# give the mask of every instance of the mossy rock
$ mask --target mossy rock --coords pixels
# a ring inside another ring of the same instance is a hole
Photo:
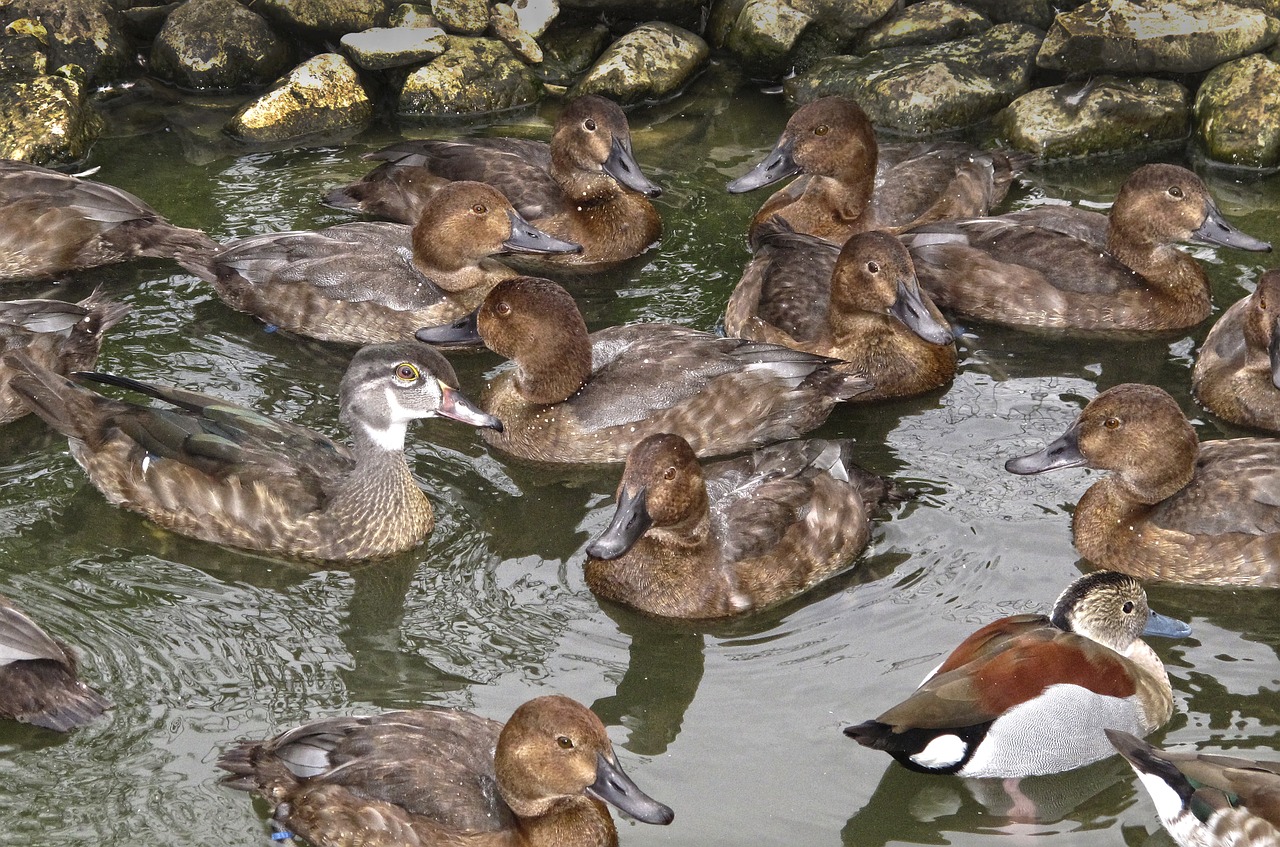
[[[1280,64],[1263,55],[1253,55],[1219,66],[1207,75],[1198,90],[1195,103],[1195,114],[1198,136],[1208,157],[1217,161],[1241,166],[1271,168],[1280,167]]]
[[[397,109],[400,115],[438,117],[491,112],[534,103],[544,95],[543,84],[503,43],[495,39],[452,36],[447,51],[431,62],[416,69],[407,76],[400,92]]]

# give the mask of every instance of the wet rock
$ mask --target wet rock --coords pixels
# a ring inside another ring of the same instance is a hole
[[[39,22],[29,19],[22,19],[10,24],[0,36],[0,80],[28,80],[45,74],[48,66],[45,45],[48,39],[45,29]]]
[[[431,7],[432,13],[447,32],[465,35],[479,35],[485,32],[489,25],[489,10],[487,0],[432,0]]]
[[[86,101],[84,86],[77,81],[56,75],[42,75],[20,80],[13,79],[0,82],[0,157],[22,160],[38,164],[73,163],[84,159],[102,131],[103,121]]]
[[[823,57],[841,53],[862,30],[885,17],[895,6],[894,0],[717,0],[712,9],[707,32],[715,46],[730,49],[748,72],[757,77],[777,78],[794,68],[807,68]]]
[[[410,27],[441,28],[438,19],[432,14],[429,5],[402,4],[393,8],[388,18],[388,27]]]
[[[891,16],[869,28],[856,42],[854,53],[862,53],[890,47],[936,44],[959,39],[985,31],[991,27],[991,21],[968,6],[946,0],[926,0],[906,8],[899,14]]]
[[[515,13],[519,27],[535,38],[543,36],[559,14],[559,0],[512,0],[511,5]]]
[[[1085,83],[1074,82],[1035,90],[1021,96],[995,117],[995,126],[1008,144],[1047,159],[1139,150],[1160,142],[1177,141],[1185,138],[1189,130],[1190,98],[1188,90],[1177,82],[1147,78],[1096,77]]]
[[[542,84],[524,63],[517,59],[503,43],[495,39],[452,36],[445,53],[410,74],[405,81],[398,100],[398,113],[407,116],[444,116],[495,111],[536,102],[543,94]]]
[[[788,0],[794,9],[809,16],[820,25],[832,43],[846,45],[863,30],[881,20],[899,5],[898,0]]]
[[[6,18],[28,18],[39,21],[48,32],[47,67],[55,68],[74,63],[84,69],[89,86],[121,78],[132,66],[133,57],[124,33],[124,21],[106,0],[13,0],[5,10]]]
[[[785,72],[791,64],[791,56],[803,33],[814,22],[810,16],[795,9],[783,0],[750,0],[743,5],[723,37],[722,45],[732,52],[749,73],[766,78],[775,78]]]
[[[1037,61],[1039,67],[1085,73],[1197,73],[1271,45],[1280,31],[1280,22],[1257,10],[1240,7],[1216,0],[1175,0],[1139,2],[1128,0],[1093,0],[1073,12],[1057,16],[1042,45]]]
[[[588,25],[567,25],[557,24],[541,38],[540,43],[543,50],[543,61],[535,70],[541,80],[548,84],[564,86],[571,85],[591,66],[607,47],[611,39],[609,29],[602,24]]]
[[[703,38],[681,28],[665,22],[650,22],[639,26],[615,40],[575,87],[574,94],[596,93],[625,104],[660,99],[673,95],[688,82],[709,56],[710,50]]]
[[[386,25],[392,0],[255,0],[254,10],[292,31],[296,31],[304,35],[337,39],[350,32],[355,32]]]
[[[504,3],[498,3],[490,8],[490,30],[493,35],[505,44],[519,58],[526,63],[535,64],[543,61],[543,51],[532,35],[522,29],[513,7]]]
[[[366,128],[372,121],[373,104],[356,71],[342,55],[325,52],[313,57],[292,70],[270,91],[240,109],[227,125],[227,131],[235,138],[256,143],[276,143],[288,140],[345,135]]]
[[[291,49],[273,30],[266,20],[234,0],[188,0],[169,16],[152,47],[151,70],[157,76],[184,88],[231,90],[269,85],[289,67]]]
[[[170,2],[162,5],[150,6],[139,6],[119,10],[124,24],[126,35],[136,42],[140,41],[146,43],[151,42],[157,37],[169,15],[183,4],[181,2]]]
[[[561,8],[574,11],[579,19],[607,19],[611,21],[625,20],[636,21],[659,20],[689,26],[696,26],[703,16],[706,0],[647,0],[641,4],[633,0],[560,0]]]
[[[1046,31],[1052,23],[1057,11],[1074,8],[1080,4],[1080,0],[1058,0],[1052,3],[1048,0],[965,0],[965,4],[985,17],[993,23],[1022,23]]]
[[[1195,115],[1198,135],[1210,159],[1241,166],[1274,168],[1280,165],[1280,64],[1263,55],[1252,55],[1217,67],[1206,76],[1198,90],[1195,103]]]
[[[390,28],[375,28],[343,36],[340,43],[344,53],[358,66],[367,70],[379,70],[416,64],[428,61],[444,53],[448,44],[448,38],[443,29],[423,27],[394,27]]]
[[[804,73],[787,81],[783,88],[789,100],[798,105],[828,95],[841,94],[856,98],[877,125],[912,134],[924,134],[964,127],[988,117],[1029,90],[1030,73],[1041,38],[1039,30],[1018,24],[1000,24],[981,34],[939,45],[891,48],[858,56],[834,56],[821,60]]]

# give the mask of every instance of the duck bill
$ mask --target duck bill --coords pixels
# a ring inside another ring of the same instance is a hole
[[[421,328],[415,332],[415,337],[420,341],[431,344],[474,344],[483,342],[478,327],[478,309],[468,314],[463,316],[448,324]]]
[[[675,818],[671,808],[651,798],[638,788],[615,761],[611,761],[602,753],[597,753],[597,777],[595,782],[586,789],[588,794],[612,805],[639,821],[652,824],[667,825]]]
[[[653,183],[643,174],[633,156],[629,141],[615,137],[612,142],[610,155],[603,164],[604,170],[625,186],[648,197],[656,197],[662,194],[662,188]]]
[[[613,560],[628,552],[652,524],[652,519],[647,511],[645,501],[645,491],[643,487],[636,491],[620,490],[614,516],[609,527],[587,546],[586,551],[589,556],[603,560]]]
[[[800,172],[801,168],[795,161],[793,155],[793,141],[784,138],[780,140],[771,152],[749,172],[727,184],[726,189],[729,193],[744,193],[770,185]]]
[[[1190,240],[1194,243],[1216,246],[1224,246],[1252,252],[1271,252],[1271,244],[1248,235],[1228,223],[1214,204],[1210,203],[1203,223],[1192,232]]]
[[[442,396],[438,411],[440,416],[482,428],[487,428],[502,432],[504,427],[499,419],[484,412],[458,389],[438,380]]]
[[[1146,625],[1142,633],[1143,636],[1154,636],[1172,638],[1183,638],[1192,635],[1192,628],[1188,623],[1151,611]]]
[[[1273,385],[1280,390],[1280,319],[1272,323],[1272,328],[1271,340],[1268,346],[1268,353]]]
[[[954,340],[951,327],[937,318],[935,310],[931,309],[918,285],[911,287],[901,281],[897,287],[896,300],[890,308],[890,314],[897,318],[914,333],[928,343],[937,345],[948,344]]]
[[[1078,440],[1078,424],[1073,424],[1063,435],[1038,452],[1008,460],[1004,466],[1007,471],[1021,475],[1035,474],[1056,469],[1083,466],[1087,461],[1080,451]]]
[[[508,213],[511,225],[511,235],[502,245],[504,250],[515,252],[538,253],[581,253],[583,248],[580,244],[561,240],[537,228],[512,209]]]

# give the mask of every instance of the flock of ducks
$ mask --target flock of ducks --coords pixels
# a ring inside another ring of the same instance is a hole
[[[91,371],[103,336],[129,309],[97,292],[77,304],[29,299],[0,304],[0,415],[5,423],[32,411],[67,438],[73,456],[108,499],[163,526],[210,542],[309,560],[357,560],[391,555],[421,544],[433,528],[432,508],[403,457],[409,423],[442,416],[477,428],[492,448],[543,464],[625,462],[611,524],[587,546],[586,581],[596,595],[665,618],[714,619],[749,613],[793,597],[848,567],[866,546],[879,504],[911,494],[855,465],[850,441],[802,439],[840,404],[922,394],[950,382],[958,359],[946,313],[1015,326],[1094,330],[1188,328],[1211,314],[1208,278],[1178,242],[1265,251],[1270,247],[1227,224],[1198,176],[1172,164],[1143,165],[1127,179],[1108,216],[1057,205],[992,216],[1026,158],[955,143],[878,145],[866,114],[849,98],[827,97],[796,110],[774,149],[727,190],[746,193],[795,177],[766,200],[748,229],[753,255],[726,307],[724,336],[656,322],[589,330],[571,294],[543,274],[608,266],[643,253],[661,236],[655,186],[636,163],[624,113],[604,97],[580,96],[562,110],[549,143],[500,138],[407,141],[370,156],[383,163],[358,182],[332,190],[325,203],[385,219],[215,242],[202,232],[175,227],[126,191],[20,162],[0,162],[0,279],[50,278],[140,256],[168,257],[209,283],[227,304],[296,335],[360,345],[341,382],[340,413],[350,444],[206,395]],[[1139,739],[1169,721],[1174,707],[1168,675],[1143,635],[1186,636],[1190,627],[1150,611],[1140,579],[1280,587],[1280,441],[1264,437],[1200,443],[1176,402],[1159,388],[1127,383],[1100,393],[1058,440],[1005,466],[1019,475],[1081,465],[1110,471],[1081,498],[1073,524],[1076,547],[1100,569],[1071,583],[1048,615],[1019,615],[988,623],[959,645],[906,700],[845,733],[919,771],[1005,779],[1070,770],[1120,751],[1150,791],[1163,822],[1181,845],[1280,845],[1280,764],[1156,750]],[[297,835],[316,845],[429,844],[617,845],[608,802],[644,823],[669,824],[674,814],[625,777],[600,720],[580,703],[555,695],[526,702],[504,723],[441,708],[319,720],[223,753],[224,783],[266,797],[279,839]],[[1195,370],[1195,396],[1225,419],[1280,432],[1280,271],[1270,271],[1211,331]],[[76,677],[75,656],[6,600],[0,600],[0,715],[63,731],[85,724],[110,705]],[[476,401],[467,398],[442,350],[483,346],[512,361]],[[99,393],[94,382],[160,402],[146,406]],[[518,252],[523,275],[492,257]]]

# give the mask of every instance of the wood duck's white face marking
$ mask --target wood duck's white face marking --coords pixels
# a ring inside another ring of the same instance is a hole
[[[1140,771],[1136,771],[1138,778],[1150,795],[1155,806],[1159,818],[1166,823],[1175,819],[1183,810],[1182,799],[1172,787],[1164,780],[1156,775]]]
[[[948,734],[936,737],[920,752],[910,757],[912,761],[922,767],[931,768],[944,768],[951,767],[963,760],[967,752],[967,744],[956,735]]]

